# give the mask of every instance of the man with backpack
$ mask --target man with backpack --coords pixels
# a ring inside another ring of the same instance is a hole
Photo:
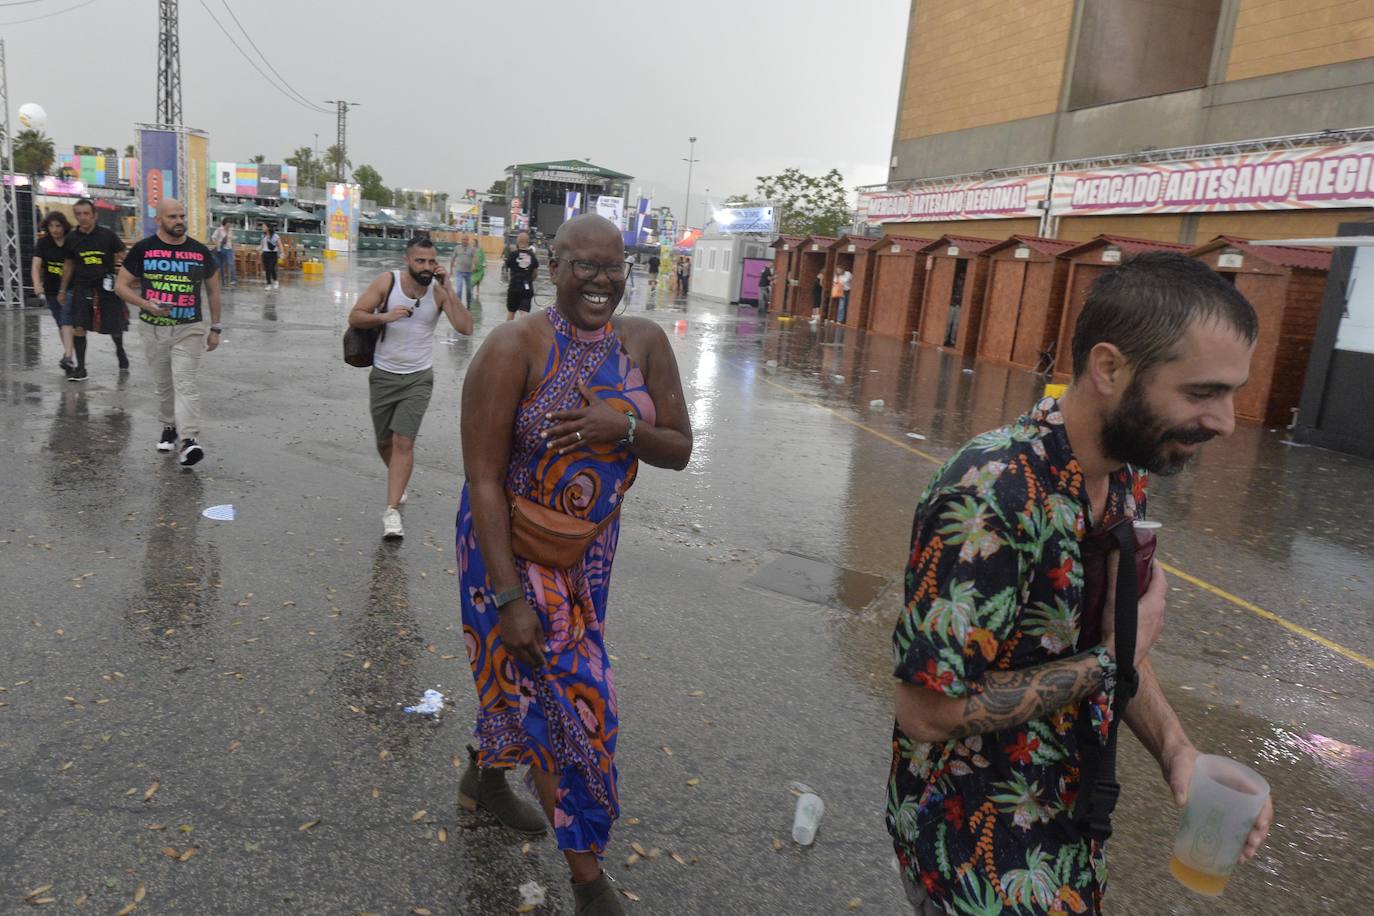
[[[399,508],[406,502],[406,488],[414,468],[414,444],[433,390],[433,338],[439,315],[443,313],[457,333],[472,334],[474,319],[447,284],[447,277],[432,241],[426,236],[417,236],[406,243],[406,270],[394,270],[378,275],[366,288],[349,314],[349,326],[358,329],[380,328],[374,351],[369,382],[369,400],[379,454],[388,468],[388,498],[383,516],[384,538],[398,539],[404,536]]]

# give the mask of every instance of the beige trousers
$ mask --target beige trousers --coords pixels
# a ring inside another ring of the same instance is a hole
[[[163,426],[175,427],[179,438],[198,438],[200,431],[200,406],[196,375],[201,357],[205,350],[207,327],[206,321],[168,326],[155,325],[139,320],[138,324],[151,372],[155,395],[158,401],[159,419]]]

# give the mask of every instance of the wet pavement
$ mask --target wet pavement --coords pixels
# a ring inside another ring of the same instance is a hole
[[[50,910],[115,913],[142,895],[135,913],[513,913],[527,880],[547,887],[546,913],[572,913],[564,868],[551,838],[526,842],[454,808],[456,781],[476,706],[458,621],[452,533],[459,486],[458,397],[465,367],[482,335],[504,318],[502,285],[491,276],[476,340],[436,341],[436,391],[420,437],[403,544],[380,542],[385,481],[371,442],[364,373],[341,363],[339,338],[355,295],[383,260],[330,263],[322,281],[288,274],[276,293],[248,284],[226,295],[225,344],[201,364],[207,459],[190,473],[153,449],[159,434],[138,336],[130,335],[133,370],[121,377],[106,339],[93,337],[85,386],[63,382],[47,311],[0,314],[0,420],[9,489],[0,518],[4,612],[0,622],[0,912],[25,911],[24,895],[49,884]],[[890,645],[914,504],[938,461],[971,436],[1019,413],[1036,398],[1038,378],[882,338],[755,316],[754,311],[661,295],[646,301],[642,278],[630,308],[664,324],[678,357],[697,435],[693,461],[684,474],[645,467],[626,509],[607,629],[621,700],[620,773],[623,810],[606,869],[638,898],[629,912],[665,914],[904,912],[882,819],[891,723]],[[1108,911],[1135,914],[1367,913],[1374,847],[1374,677],[1370,611],[1374,604],[1374,464],[1284,442],[1285,433],[1244,426],[1181,476],[1152,484],[1151,514],[1162,522],[1160,556],[1176,570],[1167,628],[1153,656],[1165,689],[1199,747],[1256,765],[1272,784],[1278,815],[1269,846],[1216,900],[1191,895],[1167,874],[1176,814],[1152,760],[1126,737]],[[793,779],[811,785],[827,804],[815,846],[790,843]],[[400,711],[436,685],[454,701],[436,724]],[[234,503],[234,522],[201,518],[204,507]],[[633,842],[653,854],[625,867]]]

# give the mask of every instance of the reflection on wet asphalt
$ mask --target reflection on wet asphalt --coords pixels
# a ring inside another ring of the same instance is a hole
[[[50,883],[63,911],[81,899],[96,912],[116,912],[146,887],[138,912],[513,913],[522,882],[548,888],[547,913],[572,911],[565,870],[550,838],[529,843],[453,806],[475,705],[458,618],[452,529],[462,471],[457,437],[459,387],[480,338],[504,318],[504,288],[491,276],[476,341],[436,339],[436,391],[419,441],[403,544],[380,542],[384,482],[371,440],[364,375],[338,359],[346,309],[383,261],[330,262],[323,281],[288,276],[277,293],[246,284],[226,295],[225,345],[201,363],[207,458],[193,473],[153,450],[159,433],[138,338],[131,334],[132,371],[119,374],[108,340],[93,337],[85,386],[62,381],[56,335],[45,311],[0,314],[0,426],[10,461],[0,544],[7,613],[0,616],[0,891],[16,910],[30,890]],[[644,913],[812,913],[904,911],[882,820],[891,721],[890,630],[898,609],[913,506],[939,461],[967,438],[1021,412],[1038,396],[1038,378],[895,341],[647,291],[641,281],[629,308],[663,325],[679,362],[696,432],[694,459],[684,474],[645,468],[628,504],[607,629],[621,702],[621,820],[606,865]],[[1152,760],[1128,737],[1119,763],[1125,789],[1111,846],[1111,913],[1364,913],[1374,844],[1374,728],[1370,629],[1374,464],[1284,443],[1284,432],[1244,426],[1179,477],[1154,481],[1150,503],[1168,564],[1252,605],[1247,608],[1176,576],[1155,668],[1197,745],[1257,766],[1273,787],[1278,817],[1270,845],[1215,901],[1191,895],[1167,875],[1176,814]],[[793,779],[816,788],[828,805],[814,848],[789,843]],[[453,702],[437,720],[401,712],[433,686]],[[235,522],[202,519],[205,506],[235,504]],[[625,867],[632,841],[662,854]],[[1256,608],[1330,642],[1328,646],[1265,617]]]

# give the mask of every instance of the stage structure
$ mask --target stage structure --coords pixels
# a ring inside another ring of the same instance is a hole
[[[512,165],[507,167],[507,191],[511,204],[513,229],[525,228],[536,229],[545,236],[552,236],[566,219],[579,213],[591,212],[624,214],[632,176],[583,161],[574,159]]]

